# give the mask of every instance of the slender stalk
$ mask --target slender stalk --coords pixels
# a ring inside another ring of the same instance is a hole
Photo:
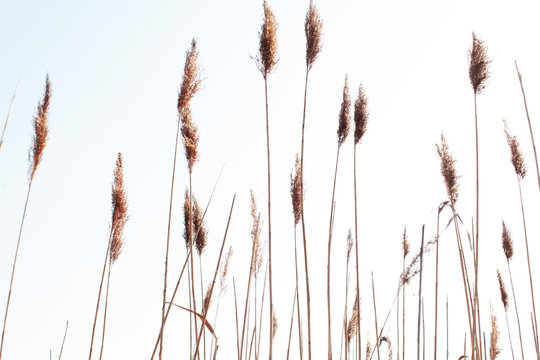
[[[509,261],[507,258],[507,264],[510,280],[512,291],[515,308],[517,321],[519,334],[520,344],[522,359],[523,360],[524,360],[524,355],[522,339],[521,329],[517,304],[515,293],[511,271],[509,263]]]
[[[476,145],[475,149],[476,161],[476,235],[474,263],[475,267],[475,275],[474,300],[472,306],[473,312],[473,332],[476,339],[476,311],[479,313],[478,304],[478,278],[479,234],[479,156],[478,133],[477,108],[477,92],[474,90],[474,99],[475,121],[475,137]],[[472,342],[473,360],[474,360],[475,352],[477,353],[477,359],[481,359],[481,340],[480,342],[480,349],[477,349],[476,342]]]
[[[420,358],[420,319],[421,315],[422,293],[422,287],[423,267],[423,263],[424,241],[424,226],[423,224],[422,231],[422,237],[420,253],[420,265],[419,288],[419,296],[418,294],[419,300],[418,309],[417,342],[417,360],[421,359]]]
[[[358,290],[360,298],[359,273],[358,245],[358,223],[357,194],[356,166],[356,142],[354,142],[354,153],[353,158],[354,166],[353,164],[354,190],[355,214],[355,254],[356,276],[356,286]],[[358,341],[358,354],[361,354],[361,317],[359,317],[358,322],[358,329],[357,333]]]
[[[65,332],[64,334],[62,343],[61,348],[59,355],[59,360],[61,360],[62,355],[63,351],[63,346],[64,348],[65,341],[67,334],[68,329],[69,321],[66,321],[66,327]]]
[[[192,300],[193,310],[196,314],[197,310],[195,290],[194,265],[193,255],[190,256],[191,276],[191,284]],[[190,170],[189,175],[189,226],[190,230],[192,228],[193,218],[193,204],[192,181],[192,174]],[[190,232],[190,237],[189,241],[191,254],[193,254],[194,241],[195,239],[191,231]],[[198,334],[197,316],[193,316],[195,334]],[[204,321],[201,325],[201,330],[204,330]],[[196,357],[200,360],[200,355]]]
[[[343,328],[342,339],[344,339],[345,353],[345,360],[348,360],[348,346],[347,331],[348,329],[347,324],[348,314],[347,316],[348,298],[348,291],[349,275],[348,271],[349,267],[349,256],[347,256],[345,281],[346,279],[345,286],[345,298],[344,315]]]
[[[527,118],[530,132],[531,138],[534,154],[536,167],[538,183],[540,190],[540,172],[539,168],[536,148],[533,133],[530,117],[529,115],[527,103],[525,94],[522,81],[522,76],[518,68],[517,62],[515,60],[515,65],[518,77],[520,84],[522,94]]]
[[[530,262],[529,250],[527,232],[524,209],[521,184],[521,179],[517,175],[520,198],[520,201],[522,213],[522,218],[526,248],[527,261],[531,293],[531,300],[533,309],[534,321],[535,345],[537,355],[537,359],[540,360],[540,352],[538,346],[538,332],[537,319],[535,307],[535,302],[532,277]]]
[[[298,279],[298,268],[297,249],[296,226],[295,224],[294,228],[294,232],[295,254],[295,267],[296,293],[297,318],[298,322],[299,349],[300,359],[301,360],[303,360],[303,345],[302,338],[301,317],[299,303],[299,294],[298,290],[299,286]]]
[[[189,353],[191,359],[192,352],[193,334],[193,317],[195,316],[191,311],[189,312],[190,316],[190,340],[189,344],[191,345],[187,348],[189,348]],[[191,291],[189,291],[190,288],[191,290],[191,279],[190,268],[188,265],[187,270],[188,272],[188,291],[189,307],[191,310],[192,306],[192,295]]]
[[[256,353],[256,359],[260,358],[259,357],[260,345],[261,341],[262,325],[264,302],[265,297],[266,283],[268,268],[268,263],[265,272],[263,286],[263,291],[262,295],[260,312],[259,323],[259,328],[258,343],[258,347]]]
[[[0,359],[2,358],[2,354],[4,343],[4,338],[5,334],[11,296],[16,266],[21,239],[22,232],[24,224],[27,208],[33,180],[33,176],[29,182],[29,184],[23,212],[18,238],[14,259],[13,263],[9,289],[5,312],[3,325],[2,336],[0,346]],[[100,289],[101,292],[101,286]]]
[[[397,355],[397,360],[401,359],[400,358],[400,335],[399,331],[400,323],[399,325],[400,315],[400,305],[399,292],[398,295],[396,307],[396,329],[397,335],[396,333]]]
[[[406,337],[405,335],[406,331],[405,325],[406,313],[406,304],[405,300],[406,284],[403,284],[402,293],[402,360],[405,360],[405,351],[406,345],[405,341]],[[405,271],[405,257],[403,257],[403,269],[402,273],[406,272]]]
[[[437,334],[438,326],[437,328],[438,310],[438,286],[439,264],[439,222],[440,218],[441,206],[439,206],[437,217],[436,250],[436,266],[435,289],[435,321],[434,330],[434,360],[438,359],[437,358]]]
[[[377,314],[376,305],[375,292],[373,274],[371,271],[372,287],[373,300],[374,312],[375,326],[377,337],[378,335],[377,341],[375,345],[377,352],[377,354],[378,360],[380,360],[379,345],[379,341],[380,341],[379,337],[379,333],[377,319]],[[382,330],[381,328],[381,332],[382,334]]]
[[[236,195],[236,193],[233,198],[229,215],[225,232],[220,251],[214,275],[209,292],[209,299],[211,300],[212,295],[217,276],[219,272],[220,265],[224,247],[226,240],[234,206]],[[195,353],[191,359],[194,359],[198,356],[199,350],[200,341],[202,337],[202,333],[207,316],[209,312],[205,312],[203,318],[201,322],[201,328],[196,339]]]
[[[311,328],[310,295],[309,281],[308,264],[307,246],[305,224],[304,213],[304,184],[303,173],[304,151],[304,137],[305,125],[306,113],[307,91],[308,81],[309,67],[306,67],[304,98],[302,129],[301,154],[300,161],[300,172],[302,192],[301,211],[301,219],[303,239],[304,249],[304,262],[305,266],[306,288],[307,319],[308,325],[308,355],[309,360],[311,360]]]
[[[513,360],[515,359],[513,347],[511,334],[509,324],[508,318],[508,314],[506,310],[505,309],[505,314],[507,326],[507,328],[509,339],[512,356],[512,358]]]
[[[100,353],[100,360],[102,359],[103,350],[104,346],[105,335],[106,327],[107,312],[108,306],[108,298],[109,292],[110,278],[111,266],[112,264],[109,256],[109,264],[107,278],[107,282],[105,300],[104,315],[103,320],[102,339]]]
[[[293,325],[294,321],[294,316],[296,300],[297,292],[297,288],[295,288],[295,293],[293,299],[293,303],[291,319],[289,336],[288,343],[287,354],[286,358],[287,360],[289,359],[290,347],[291,342]]]
[[[449,331],[448,306],[448,296],[447,294],[446,301],[446,360],[450,359],[449,358]]]
[[[338,144],[334,179],[333,186],[332,196],[330,217],[329,228],[328,253],[327,268],[327,296],[328,318],[328,359],[331,360],[332,358],[331,330],[331,311],[330,288],[330,271],[331,247],[332,233],[334,210],[334,205],[335,191],[337,176],[338,164],[340,148],[340,145]]]
[[[1,149],[3,142],[4,137],[9,120],[10,119],[14,103],[16,96],[18,86],[17,84],[17,88],[16,88],[12,97],[12,98],[8,112],[5,123],[0,140],[0,149]]]
[[[240,349],[239,325],[238,318],[238,312],[237,299],[235,282],[235,278],[233,276],[234,300],[235,298],[235,312],[236,324],[237,352],[238,358],[239,360],[241,356]]]
[[[425,360],[425,324],[424,307],[424,303],[422,298],[422,335],[423,341],[422,339],[423,353],[423,360]]]
[[[203,254],[199,253],[199,260],[200,280],[201,300],[203,303],[203,310],[204,308],[204,300],[203,285],[203,281],[202,262],[202,255]],[[204,355],[204,359],[206,360],[206,329],[204,329],[203,332],[203,343]],[[200,325],[204,327],[204,324]]]

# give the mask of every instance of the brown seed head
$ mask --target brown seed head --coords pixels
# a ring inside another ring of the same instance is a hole
[[[112,218],[111,227],[112,235],[110,249],[110,260],[112,264],[117,260],[121,252],[123,242],[122,238],[124,226],[127,221],[127,200],[123,177],[123,171],[122,154],[118,153],[114,175],[114,182],[112,188]]]
[[[207,290],[204,299],[202,313],[203,315],[207,313],[211,304],[211,299],[210,294],[211,288],[211,284],[209,284],[207,288]]]
[[[497,321],[496,317],[492,311],[491,318],[491,329],[490,346],[489,350],[490,356],[490,360],[495,360],[499,355],[501,351],[501,350],[498,344],[499,336],[500,333],[498,329]]]
[[[308,11],[306,15],[305,21],[306,47],[306,63],[309,71],[311,68],[322,48],[322,21],[320,17],[319,13],[315,5],[310,0],[310,6]]]
[[[302,182],[301,175],[300,160],[298,154],[296,154],[296,157],[294,169],[290,176],[290,191],[292,203],[293,213],[295,222],[295,226],[299,222],[301,217],[303,196],[302,195]]]
[[[503,304],[505,311],[509,310],[508,309],[509,304],[508,299],[508,294],[505,287],[504,283],[500,274],[499,270],[497,270],[497,278],[499,283],[499,287],[501,295],[501,300]]]
[[[389,360],[392,360],[393,356],[392,344],[391,339],[387,336],[382,336],[380,340],[379,345],[382,345],[383,342],[386,342],[388,346],[388,356]]]
[[[351,229],[349,229],[347,237],[347,262],[349,261],[352,248],[353,244],[353,239]]]
[[[191,100],[196,94],[200,88],[202,81],[200,77],[200,68],[198,62],[197,64],[199,54],[197,50],[197,45],[195,39],[193,39],[191,45],[191,49],[186,52],[186,58],[183,77],[177,104],[177,109],[180,115],[181,115],[183,111],[189,104]]]
[[[511,260],[512,257],[514,252],[513,249],[513,242],[510,235],[510,232],[507,227],[503,220],[502,225],[502,245],[504,253],[507,259],[507,261]]]
[[[358,325],[360,318],[359,298],[358,294],[358,290],[357,289],[356,294],[355,301],[353,305],[353,309],[351,317],[348,323],[347,330],[347,340],[349,344],[353,338],[354,338],[356,334],[358,329]]]
[[[403,233],[402,247],[403,251],[403,258],[406,258],[410,250],[409,248],[409,244],[407,236],[407,230],[405,226]]]
[[[195,124],[193,124],[192,120],[191,109],[187,105],[182,113],[181,119],[182,123],[181,133],[182,135],[186,158],[188,163],[188,168],[191,175],[194,165],[198,159],[198,143],[199,139],[198,130]]]
[[[255,59],[259,70],[262,74],[264,78],[273,70],[278,61],[276,54],[277,54],[277,24],[276,19],[271,9],[266,0],[263,1],[264,16],[263,23],[259,35],[259,54]]]
[[[186,188],[185,192],[184,209],[184,231],[183,236],[186,243],[186,247],[188,250],[191,248],[191,244],[193,240],[193,224],[191,223],[190,216],[190,200],[189,189]]]
[[[473,31],[473,41],[472,46],[469,50],[469,76],[473,89],[475,93],[480,93],[484,90],[485,86],[485,82],[489,76],[489,70],[488,68],[491,62],[487,55],[487,49],[482,40],[478,39],[475,33]]]
[[[338,138],[338,145],[341,146],[345,141],[349,131],[350,125],[350,107],[351,103],[348,84],[347,75],[345,78],[345,82],[343,90],[343,97],[339,115],[339,123],[337,132]]]
[[[277,319],[275,313],[275,309],[273,313],[272,326],[272,338],[274,338],[277,331],[278,325]]]
[[[366,346],[366,359],[370,359],[371,358],[372,348],[370,341],[368,339]]]
[[[441,164],[441,173],[444,179],[447,190],[447,193],[452,206],[454,206],[456,201],[458,197],[458,179],[459,177],[455,169],[455,161],[449,151],[445,138],[443,134],[441,134],[441,145],[436,145],[438,154],[440,158]]]
[[[203,221],[202,216],[201,209],[199,204],[195,197],[193,199],[193,229],[197,235],[195,241],[196,248],[199,255],[203,253],[206,247],[207,243],[207,230]]]
[[[33,118],[33,125],[34,131],[32,145],[29,156],[30,164],[29,174],[31,179],[33,179],[36,170],[41,161],[44,149],[46,145],[48,137],[48,112],[50,103],[51,91],[51,87],[48,74],[47,73],[44,93],[42,101],[38,103],[37,113]]]
[[[232,245],[228,250],[224,264],[221,268],[220,275],[220,295],[224,293],[226,291],[227,287],[227,277],[229,266],[230,260],[233,254],[233,250]]]
[[[516,175],[522,180],[525,176],[527,171],[523,155],[520,149],[520,145],[518,141],[516,136],[511,135],[508,128],[507,123],[504,119],[504,129],[508,144],[510,148],[511,152],[511,161],[513,166],[515,170]]]
[[[358,95],[354,105],[354,119],[355,125],[354,140],[355,144],[359,143],[365,133],[367,126],[368,117],[369,115],[367,111],[367,99],[362,85],[359,85]]]

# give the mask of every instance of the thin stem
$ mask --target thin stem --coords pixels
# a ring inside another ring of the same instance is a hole
[[[509,263],[509,261],[507,258],[507,264],[510,280],[515,308],[516,315],[518,326],[519,335],[522,360],[524,360],[524,355],[522,339],[521,328],[518,310],[515,292],[514,287],[513,280]]]
[[[296,283],[296,300],[297,312],[298,328],[299,344],[299,348],[300,360],[303,360],[303,349],[302,338],[301,317],[299,303],[299,294],[298,290],[299,286],[298,279],[298,269],[297,248],[296,225],[294,227],[294,233],[295,255],[295,273],[296,279],[295,277]]]
[[[301,154],[300,163],[301,193],[302,193],[301,210],[301,218],[303,238],[304,250],[304,258],[306,282],[306,301],[307,305],[308,339],[308,355],[309,360],[311,360],[311,328],[310,295],[309,283],[308,266],[307,243],[306,238],[306,234],[304,214],[304,181],[303,174],[304,152],[304,136],[305,126],[306,112],[307,92],[309,69],[307,66],[306,68],[304,99],[302,129]]]
[[[59,360],[61,360],[62,355],[63,351],[63,346],[64,348],[65,341],[67,334],[68,329],[69,321],[66,321],[66,325],[65,332],[64,334],[62,343],[61,348],[59,355]]]
[[[204,310],[204,302],[203,283],[202,261],[202,253],[199,253],[199,260],[200,280],[200,285],[201,295],[202,307]],[[206,360],[206,329],[204,329],[203,332],[203,339],[204,359]],[[200,325],[204,327],[204,324]],[[208,309],[205,310],[208,311]]]
[[[531,293],[531,298],[533,310],[534,320],[535,337],[536,351],[538,360],[540,360],[540,354],[538,346],[538,331],[537,320],[535,306],[535,302],[532,277],[530,262],[528,241],[526,224],[522,193],[521,185],[521,181],[518,176],[518,184],[520,197],[520,201],[522,213],[522,217],[524,232],[528,269],[530,285]]]
[[[17,86],[12,97],[12,98],[8,112],[5,123],[0,140],[0,149],[1,149],[3,142],[4,137],[8,123],[9,120],[11,116],[12,110],[16,96],[18,87],[18,84]]]
[[[286,358],[287,360],[289,359],[290,347],[291,342],[293,325],[294,321],[294,317],[296,300],[297,292],[297,288],[295,288],[295,293],[293,299],[292,315],[291,316],[290,329],[288,343],[287,354]]]
[[[525,94],[522,81],[522,76],[518,68],[517,62],[515,60],[515,65],[518,76],[523,97],[524,104],[527,118],[530,132],[531,138],[534,154],[536,167],[538,183],[540,190],[540,172],[539,168],[536,148],[533,133],[530,117],[529,115],[527,103]]]
[[[436,267],[435,290],[435,309],[434,342],[434,360],[438,359],[437,358],[437,334],[438,326],[437,328],[438,312],[438,286],[439,264],[439,223],[440,217],[441,207],[439,206],[437,217],[436,252]]]
[[[374,313],[375,327],[377,336],[379,336],[379,332],[378,327],[377,318],[376,301],[374,283],[373,272],[371,272],[372,286],[373,303],[374,309]],[[377,352],[377,354],[378,360],[380,360],[379,345],[379,338],[377,338],[377,341],[375,345]],[[382,334],[382,330],[381,328],[381,332]]]
[[[344,316],[343,329],[342,338],[344,339],[345,353],[345,360],[348,360],[348,336],[347,331],[348,329],[347,324],[348,314],[347,316],[348,299],[348,295],[349,271],[348,273],[349,265],[349,257],[347,257],[345,279],[346,280],[345,285],[345,297]]]
[[[477,108],[477,95],[475,90],[474,95],[475,123],[475,135],[476,145],[475,149],[476,159],[476,238],[475,236],[476,241],[475,246],[476,253],[474,257],[475,273],[475,286],[474,301],[472,306],[473,312],[473,332],[476,339],[476,312],[480,313],[479,312],[478,305],[478,279],[479,235],[479,156],[478,133]],[[473,356],[473,360],[474,358],[475,350],[478,354],[476,359],[481,359],[481,340],[480,343],[480,349],[477,348],[476,343],[472,343]]]
[[[423,360],[425,360],[425,324],[424,307],[424,303],[422,298],[422,334],[423,342],[422,340],[423,352]]]
[[[353,164],[354,180],[354,191],[355,213],[355,244],[356,278],[356,287],[358,291],[359,297],[360,298],[359,273],[359,269],[358,246],[358,216],[357,195],[357,191],[356,168],[356,143],[354,143],[354,153],[353,158],[354,166]],[[358,354],[361,354],[361,318],[359,315],[358,324],[357,334],[358,340]]]
[[[16,266],[21,239],[22,232],[28,203],[32,184],[33,180],[33,176],[29,182],[27,194],[20,227],[16,249],[13,264],[8,295],[5,312],[3,325],[2,336],[0,344],[0,359],[2,358],[2,354],[4,343],[4,338],[5,334],[8,315],[11,296]]]
[[[331,360],[332,358],[331,330],[331,312],[330,289],[330,273],[331,247],[332,233],[334,210],[334,206],[335,190],[337,177],[338,163],[339,157],[340,145],[338,144],[334,179],[333,186],[332,196],[330,217],[329,228],[328,253],[327,268],[327,296],[328,318],[328,359]]]
[[[402,344],[402,360],[405,360],[405,348],[406,346],[405,339],[406,327],[405,329],[406,308],[405,297],[406,287],[406,283],[403,284],[402,293]],[[406,272],[405,271],[405,257],[403,257],[403,268],[402,273]],[[399,288],[398,290],[398,296],[399,294]]]
[[[237,299],[236,287],[235,283],[235,279],[233,276],[234,300],[235,298],[235,312],[236,324],[237,352],[238,359],[240,359],[241,355],[240,349],[240,345],[239,338],[240,340],[239,331],[238,312]]]
[[[193,312],[197,313],[196,299],[195,290],[194,267],[194,263],[193,256],[190,256],[191,276],[191,285]],[[189,175],[189,215],[188,219],[189,225],[189,229],[192,229],[193,217],[193,205],[192,182],[192,174],[190,170]],[[193,251],[195,236],[194,238],[191,230],[189,233],[190,238],[188,239],[190,246],[190,251],[193,255]],[[195,334],[198,334],[197,316],[194,316],[194,326]],[[201,330],[204,330],[204,321],[201,325]],[[200,355],[196,357],[200,360]]]
[[[259,333],[257,343],[258,343],[258,347],[256,350],[256,359],[260,358],[259,357],[260,345],[261,341],[262,325],[264,302],[265,297],[266,283],[268,268],[268,263],[265,270],[265,272],[263,286],[263,291],[261,300],[261,304],[259,322]]]
[[[104,315],[103,320],[102,339],[100,353],[100,360],[102,359],[103,350],[104,346],[105,335],[106,327],[107,312],[108,306],[108,298],[109,292],[110,278],[111,266],[112,264],[109,257],[109,264],[107,278],[107,282],[105,300]]]
[[[505,309],[505,314],[507,326],[507,328],[509,339],[511,349],[512,357],[513,360],[515,359],[511,335],[508,318],[508,314],[506,310]]]
[[[446,301],[446,360],[450,359],[449,358],[449,323],[448,312],[449,314],[448,307],[448,296],[447,294]]]
[[[424,242],[424,225],[422,228],[422,237],[420,253],[420,265],[419,288],[419,293],[418,297],[419,297],[418,309],[417,342],[417,360],[421,359],[420,358],[420,319],[421,315],[422,293],[422,286],[423,268],[423,264]]]

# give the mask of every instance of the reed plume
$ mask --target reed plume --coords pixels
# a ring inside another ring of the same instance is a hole
[[[184,146],[186,158],[188,165],[189,172],[192,173],[194,164],[198,161],[198,145],[199,139],[198,130],[196,126],[193,122],[192,117],[190,106],[186,105],[182,113],[181,118],[181,132],[183,139]]]
[[[354,301],[351,317],[349,321],[348,320],[347,333],[347,344],[349,344],[356,335],[359,328],[358,325],[359,325],[360,317],[360,311],[359,298],[358,289],[356,290],[355,303]]]
[[[306,64],[309,71],[319,54],[322,49],[322,21],[319,13],[316,6],[310,1],[309,9],[306,15],[304,26],[306,38]]]
[[[200,69],[198,62],[199,53],[197,49],[197,43],[195,39],[192,39],[191,48],[186,53],[186,58],[184,68],[182,81],[177,103],[177,109],[180,115],[182,113],[199,90],[202,84]]]
[[[512,355],[512,359],[515,359],[513,347],[511,334],[509,325],[508,316],[509,299],[508,294],[500,273],[498,269],[497,271],[497,279],[499,284],[499,288],[501,296],[501,301],[503,305],[505,311],[505,315],[508,333],[511,351]]]
[[[509,131],[506,120],[503,120],[504,126],[504,130],[508,145],[509,145],[511,154],[511,162],[514,168],[516,174],[522,181],[528,171],[527,170],[522,152],[521,151],[519,142],[516,136],[512,135]]]
[[[207,244],[207,230],[204,222],[202,218],[202,214],[200,206],[198,202],[194,196],[193,201],[193,229],[196,229],[196,233],[195,244],[197,251],[200,257],[206,248]]]
[[[33,119],[33,125],[34,131],[29,158],[30,165],[29,172],[29,182],[26,199],[21,222],[14,258],[7,301],[3,324],[2,336],[0,344],[0,360],[2,357],[2,353],[4,344],[4,340],[11,296],[18,255],[27,207],[34,177],[36,170],[42,159],[44,149],[48,139],[48,114],[51,96],[51,86],[48,74],[46,76],[44,94],[42,100],[38,103],[37,112]]]
[[[473,89],[474,97],[475,119],[475,133],[476,187],[476,226],[474,267],[475,271],[474,290],[474,297],[472,309],[473,319],[473,329],[472,333],[476,336],[482,333],[480,325],[480,321],[478,321],[478,332],[476,331],[477,327],[477,316],[480,320],[480,315],[478,295],[478,280],[479,258],[479,158],[478,154],[479,150],[478,136],[477,97],[485,88],[485,83],[489,76],[489,66],[491,62],[487,54],[487,48],[483,42],[472,32],[473,42],[469,52],[469,78]],[[476,353],[478,359],[482,351],[482,342],[479,340],[472,343],[473,354]],[[477,342],[479,343],[479,349],[476,348]]]
[[[459,195],[458,188],[458,181],[459,177],[457,174],[455,167],[455,161],[450,152],[445,138],[443,134],[441,134],[441,145],[436,145],[441,164],[440,169],[442,175],[446,186],[447,194],[452,206],[454,207]]]
[[[490,346],[489,350],[490,354],[490,360],[495,360],[500,354],[501,350],[498,344],[499,338],[499,333],[497,321],[496,317],[492,312],[491,317],[491,327]]]
[[[330,217],[329,226],[328,256],[327,265],[327,296],[328,318],[328,359],[332,360],[331,327],[331,313],[330,290],[330,270],[331,248],[332,232],[334,217],[334,205],[335,191],[337,175],[339,155],[340,149],[348,134],[350,125],[350,116],[349,111],[351,102],[350,99],[348,83],[346,75],[342,96],[342,102],[338,118],[338,127],[337,134],[338,144],[332,196]]]

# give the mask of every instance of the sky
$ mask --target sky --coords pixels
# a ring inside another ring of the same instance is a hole
[[[28,184],[28,156],[32,135],[32,121],[48,73],[52,86],[49,140],[34,180],[22,235],[4,347],[5,359],[58,357],[67,320],[69,324],[62,359],[79,359],[87,354],[111,218],[110,194],[117,152],[123,152],[129,211],[123,252],[112,268],[104,359],[136,359],[149,357],[159,329],[173,157],[178,116],[176,104],[186,53],[193,38],[197,39],[204,85],[192,102],[193,122],[198,126],[200,159],[193,171],[193,192],[205,205],[222,169],[222,173],[206,217],[210,243],[202,257],[204,289],[214,273],[233,195],[236,199],[225,248],[234,247],[228,291],[221,299],[215,327],[219,337],[219,355],[226,359],[236,353],[232,276],[236,284],[238,299],[245,299],[250,253],[250,187],[255,192],[263,221],[262,240],[267,241],[268,227],[264,81],[253,60],[258,50],[258,33],[262,20],[262,2],[242,0],[220,1],[3,1],[0,5],[0,119],[5,119],[15,90],[16,97],[0,154],[0,308],[5,309],[11,271]],[[391,308],[402,266],[401,239],[406,225],[413,254],[420,249],[421,226],[425,224],[425,241],[435,237],[438,205],[447,199],[435,146],[444,132],[460,175],[460,192],[457,209],[463,221],[462,230],[470,232],[475,212],[474,105],[468,74],[468,53],[473,31],[485,42],[492,62],[485,92],[478,97],[480,157],[480,286],[483,331],[489,335],[490,302],[500,323],[502,358],[509,358],[509,341],[494,270],[499,268],[508,287],[509,278],[500,244],[501,219],[511,228],[516,253],[512,266],[526,348],[532,351],[529,316],[531,310],[519,194],[501,119],[519,139],[530,172],[522,181],[533,276],[540,276],[534,255],[540,252],[540,202],[533,152],[514,60],[522,73],[534,132],[538,130],[540,83],[537,15],[540,7],[535,1],[458,1],[450,2],[317,0],[316,4],[323,20],[323,48],[309,75],[305,147],[305,206],[312,304],[313,348],[316,355],[327,352],[326,271],[331,194],[337,147],[336,131],[345,75],[354,100],[360,83],[366,91],[370,116],[367,131],[357,150],[360,282],[363,339],[375,340],[371,277],[373,272],[379,324]],[[268,80],[272,177],[272,237],[274,305],[279,327],[273,344],[277,358],[285,357],[294,292],[294,228],[289,188],[291,171],[300,148],[305,66],[304,20],[309,1],[269,1],[278,22],[278,65]],[[344,305],[346,235],[354,227],[353,144],[350,137],[340,149],[332,248],[332,329],[334,356],[338,356]],[[467,326],[454,232],[451,226],[440,237],[439,356],[446,354],[444,300],[449,296],[450,358],[460,357]],[[179,147],[172,216],[169,279],[176,279],[185,258],[182,205],[188,174],[183,149]],[[166,328],[164,358],[186,358],[188,353],[189,315],[174,308]],[[424,290],[426,334],[433,335],[434,289],[434,252],[425,256]],[[415,356],[418,278],[407,289],[407,357]],[[396,341],[395,309],[384,333]],[[182,306],[188,303],[186,283],[182,283],[182,295],[174,301]],[[268,338],[267,301],[262,338]],[[297,337],[293,331],[292,358],[297,358]],[[433,340],[426,339],[426,353],[433,353]],[[305,287],[300,283],[300,304],[305,303]],[[449,212],[441,213],[441,224],[448,224]],[[515,313],[509,312],[510,325],[515,331]],[[513,330],[514,351],[518,340]],[[214,319],[215,301],[209,315]]]

